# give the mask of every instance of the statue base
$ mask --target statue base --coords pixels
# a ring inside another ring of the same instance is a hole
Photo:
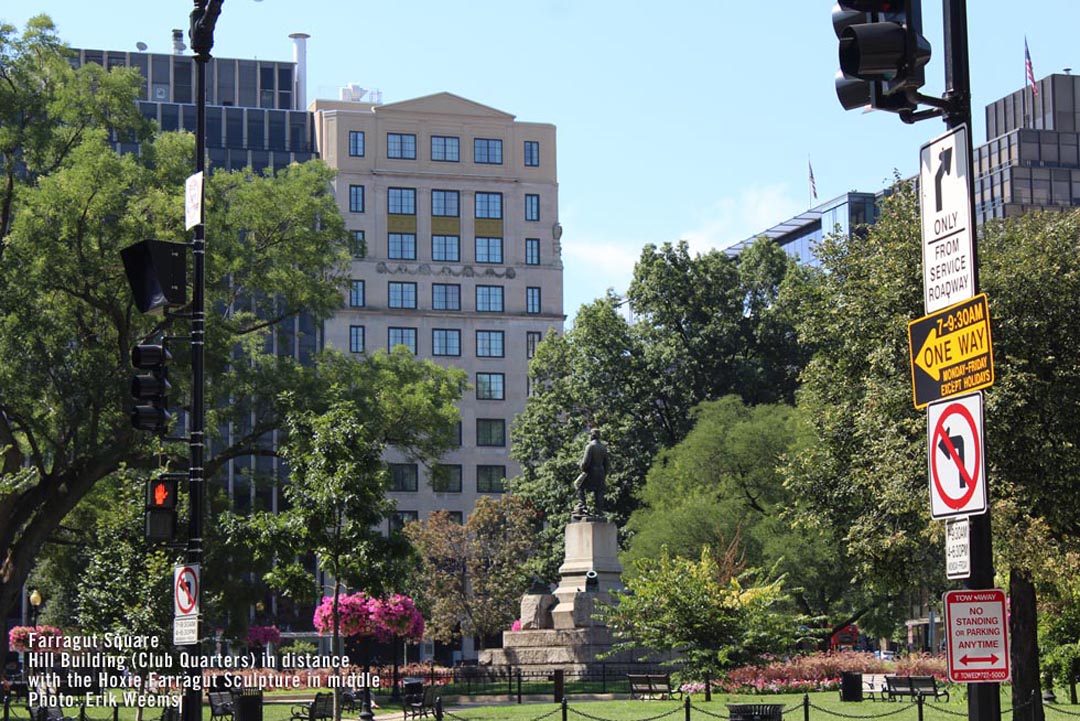
[[[623,588],[621,580],[622,567],[617,558],[617,526],[601,519],[588,517],[567,524],[565,532],[565,557],[559,570],[561,581],[552,593],[531,592],[523,597],[521,608],[522,631],[504,631],[502,648],[481,650],[479,664],[486,666],[510,666],[527,671],[548,673],[560,668],[571,674],[613,672],[612,666],[622,667],[619,673],[656,671],[659,667],[658,662],[642,663],[635,659],[641,652],[625,651],[606,656],[615,644],[611,632],[593,616],[598,603],[611,603],[611,592]]]

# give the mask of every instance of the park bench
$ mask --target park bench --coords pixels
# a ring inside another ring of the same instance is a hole
[[[75,717],[70,717],[64,716],[62,709],[57,706],[29,706],[29,713],[31,721],[75,721]]]
[[[653,699],[673,699],[677,693],[680,699],[683,692],[672,688],[669,674],[627,674],[630,687],[631,698],[644,700]]]
[[[314,700],[309,703],[294,705],[291,710],[290,721],[317,721],[320,719],[333,719],[333,693],[327,692],[316,693]]]
[[[435,713],[436,693],[437,687],[432,684],[424,686],[421,694],[412,694],[406,697],[403,709],[405,719],[420,717],[426,717],[430,712],[434,717]]]
[[[885,700],[886,696],[886,678],[885,674],[862,674],[862,688],[864,697],[868,697],[872,700]]]
[[[950,694],[947,689],[938,687],[935,677],[931,676],[886,676],[886,693],[889,700],[895,700],[906,695],[914,700],[918,697],[932,697],[936,699],[943,696],[947,702]]]
[[[211,714],[211,721],[217,721],[220,719],[227,719],[230,721],[233,719],[233,707],[232,696],[229,691],[208,691],[208,698]]]

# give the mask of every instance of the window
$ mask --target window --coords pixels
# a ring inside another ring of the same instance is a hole
[[[388,205],[387,211],[389,214],[406,215],[416,215],[416,190],[412,188],[404,188],[390,187],[387,194]]]
[[[361,230],[353,230],[350,246],[350,252],[353,258],[364,258],[366,255],[366,246],[365,231]]]
[[[475,259],[477,263],[503,263],[502,242],[502,238],[492,237],[477,237],[475,240]]]
[[[542,333],[531,331],[526,332],[526,344],[527,358],[530,359],[534,357],[538,345],[542,340]]]
[[[502,193],[495,193],[477,192],[475,195],[475,218],[502,219]]]
[[[431,482],[433,490],[437,492],[452,493],[458,493],[462,492],[462,466],[450,464],[439,464],[433,469]]]
[[[459,217],[459,192],[448,190],[432,190],[432,215],[442,217]]]
[[[444,511],[449,519],[451,521],[460,525],[464,524],[464,517],[462,511]]]
[[[476,446],[497,447],[505,447],[505,423],[504,419],[476,419],[477,442]]]
[[[365,136],[363,131],[349,131],[349,156],[354,157],[363,157],[365,153]]]
[[[492,330],[478,330],[476,333],[476,353],[477,357],[504,357],[504,332]]]
[[[387,157],[393,159],[405,159],[416,160],[416,134],[387,133]]]
[[[392,259],[411,260],[416,260],[416,236],[412,233],[388,233],[388,258]]]
[[[392,349],[399,345],[405,345],[415,356],[417,352],[417,332],[416,328],[391,327],[388,330],[388,348]]]
[[[364,185],[349,185],[349,208],[350,212],[359,213],[364,213]]]
[[[459,162],[459,149],[460,143],[458,137],[448,136],[431,136],[431,159],[434,161],[455,162]]]
[[[354,308],[365,307],[365,280],[351,280],[349,305]]]
[[[530,314],[539,314],[541,311],[541,289],[538,287],[526,287],[526,312]]]
[[[459,242],[459,237],[454,235],[432,235],[432,257],[433,261],[451,262],[459,262],[460,256]]]
[[[476,398],[479,400],[504,400],[505,396],[504,386],[505,382],[505,377],[503,373],[488,373],[482,372],[476,374]]]
[[[406,463],[390,463],[388,467],[390,478],[389,490],[397,492],[416,492],[418,489],[418,473],[416,464]]]
[[[417,306],[417,287],[415,282],[389,282],[388,294],[389,298],[389,308],[400,308],[415,309]]]
[[[506,489],[505,485],[506,467],[493,465],[477,465],[477,493],[504,493]]]
[[[432,285],[432,308],[435,310],[452,310],[457,311],[461,309],[460,302],[460,285],[456,284],[439,284],[437,283]]]
[[[524,165],[527,167],[539,167],[540,163],[539,150],[539,141],[524,141]]]
[[[540,239],[536,238],[526,238],[525,261],[527,265],[540,265]]]
[[[351,325],[349,335],[349,349],[351,353],[363,353],[365,350],[364,344],[365,338],[364,339],[365,328],[361,325]]]
[[[454,435],[454,443],[453,447],[458,448],[462,447],[462,422],[459,420],[456,424]]]
[[[400,533],[408,523],[418,521],[419,516],[417,511],[409,511],[396,511],[392,512],[388,520],[389,530],[390,534]]]
[[[476,310],[479,312],[502,312],[504,307],[503,300],[503,286],[494,286],[478,285],[476,288]]]
[[[540,221],[540,196],[537,194],[525,194],[525,221]]]
[[[478,164],[502,164],[502,143],[501,139],[474,138],[474,162]]]
[[[435,356],[461,356],[461,332],[457,329],[433,329],[432,334],[432,354]]]

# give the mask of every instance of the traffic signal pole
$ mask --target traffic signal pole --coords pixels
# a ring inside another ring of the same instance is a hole
[[[971,119],[971,101],[966,0],[943,0],[943,19],[945,50],[945,98],[944,119],[949,130],[966,124],[970,129]],[[967,589],[978,590],[995,588],[991,533],[991,517],[989,508],[985,513],[969,516],[971,571],[964,584]],[[1001,718],[1000,699],[1000,684],[995,682],[968,683],[968,721],[997,721]],[[972,273],[975,294],[980,292],[977,231],[972,227]],[[968,200],[971,212],[969,217],[975,218],[974,173],[968,173]],[[966,132],[968,158],[973,158],[972,135]]]
[[[192,247],[193,257],[193,293],[191,311],[191,351],[192,383],[189,440],[190,459],[189,478],[189,498],[190,508],[186,559],[189,565],[201,565],[203,558],[203,522],[205,502],[204,454],[205,416],[204,342],[205,336],[205,182],[200,182],[199,221],[195,227]],[[190,39],[197,71],[195,172],[205,174],[206,104],[206,66],[211,58],[214,28],[223,0],[195,0],[190,17]],[[184,694],[183,721],[202,721],[202,699],[201,684],[191,684]],[[199,649],[198,640],[186,650],[196,656]],[[202,638],[200,617],[196,621],[196,639]],[[191,669],[188,673],[201,675],[201,669]]]

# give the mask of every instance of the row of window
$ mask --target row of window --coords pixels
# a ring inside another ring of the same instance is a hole
[[[417,136],[413,133],[390,133],[386,135],[387,159],[417,160]],[[496,165],[503,165],[503,140],[495,138],[473,138],[473,162],[477,164]],[[456,136],[443,136],[435,135],[430,137],[430,160],[437,162],[460,162],[460,138]],[[523,162],[526,167],[540,167],[540,141],[526,140],[523,146]],[[349,131],[349,156],[354,157],[364,157],[366,153],[366,136],[364,131]]]
[[[416,188],[398,187],[388,187],[387,192],[387,213],[393,215],[417,215],[417,192]],[[460,191],[452,190],[432,189],[431,194],[431,214],[435,217],[460,217]],[[503,219],[503,194],[496,192],[474,192],[474,218],[479,219]],[[349,211],[353,213],[366,213],[365,185],[349,185]],[[526,194],[524,201],[524,219],[529,222],[540,222],[540,194]]]
[[[433,470],[431,478],[432,489],[437,492],[452,493],[461,493],[463,488],[463,466],[453,464],[439,464]],[[389,463],[390,482],[389,490],[395,492],[418,492],[418,464],[408,463]],[[503,493],[505,489],[506,466],[500,465],[477,465],[476,470],[476,490],[480,493]]]
[[[505,336],[502,330],[477,330],[475,334],[475,356],[481,358],[501,358],[505,356]],[[432,329],[432,356],[460,357],[462,353],[461,329]],[[418,329],[409,327],[389,327],[387,341],[388,349],[398,345],[404,345],[414,354],[418,353],[417,337]],[[350,325],[349,336],[349,349],[351,353],[364,353],[366,349],[366,328],[362,325]],[[526,357],[531,360],[542,337],[541,332],[527,331],[526,336]],[[490,398],[501,400],[502,394],[500,389],[499,396]],[[481,383],[479,378],[477,382],[478,394]],[[501,390],[502,384],[501,378],[497,383]],[[503,374],[489,374],[501,376]]]
[[[393,232],[387,234],[387,258],[395,260],[418,260],[417,237],[415,233],[403,233]],[[461,250],[460,235],[431,235],[431,261],[461,263]],[[474,262],[488,264],[502,264],[504,260],[504,242],[502,237],[476,236],[474,240]],[[525,238],[525,265],[540,265],[540,238]],[[352,231],[351,251],[354,258],[364,258],[367,254],[367,245],[364,231]]]
[[[405,281],[389,281],[388,286],[388,307],[396,309],[418,309],[418,283]],[[432,283],[432,310],[461,311],[461,286],[457,284]],[[504,312],[504,287],[497,285],[476,285],[475,290],[475,311],[480,312]],[[353,308],[361,308],[366,306],[366,284],[364,280],[352,279],[350,288],[349,305]],[[541,313],[541,287],[530,286],[525,288],[526,314],[537,314]]]

